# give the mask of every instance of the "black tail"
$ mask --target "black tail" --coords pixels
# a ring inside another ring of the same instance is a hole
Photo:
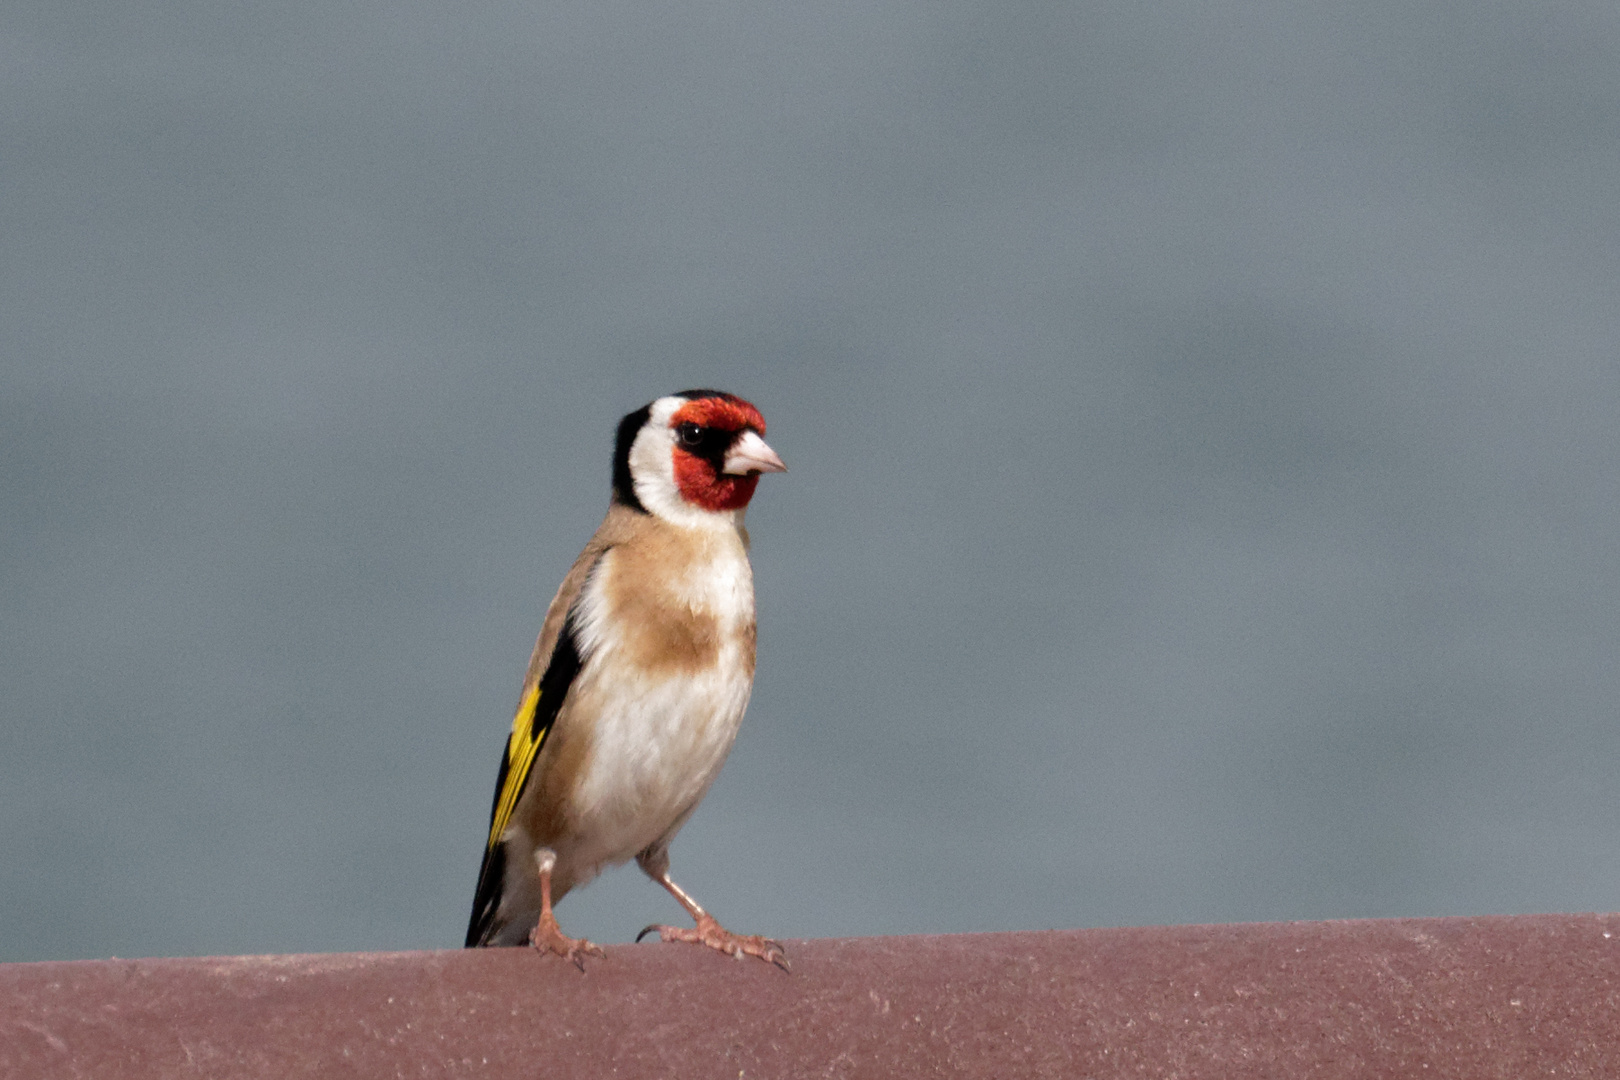
[[[486,945],[495,928],[495,917],[500,903],[505,864],[505,844],[498,841],[485,849],[473,905],[466,934],[465,947],[470,948]],[[494,800],[491,810],[491,828],[497,811],[509,767],[506,744],[503,740],[497,783],[494,788]]]

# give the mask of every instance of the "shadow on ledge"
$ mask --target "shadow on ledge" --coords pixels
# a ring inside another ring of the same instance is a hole
[[[528,949],[0,964],[0,1077],[606,1077],[1409,1077],[1620,1077],[1620,915],[1532,916],[1171,927],[788,942],[793,973],[683,945],[616,946],[584,972]]]

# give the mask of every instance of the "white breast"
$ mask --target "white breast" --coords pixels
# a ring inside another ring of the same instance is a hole
[[[577,881],[587,880],[606,865],[627,861],[656,841],[672,837],[712,784],[733,744],[751,692],[753,597],[751,571],[741,541],[713,546],[704,559],[679,568],[665,584],[671,598],[718,621],[720,646],[715,663],[698,671],[651,673],[628,659],[602,609],[615,570],[612,550],[603,557],[582,600],[581,641],[587,660],[570,694],[595,705],[589,754],[571,803],[575,840],[564,853]]]

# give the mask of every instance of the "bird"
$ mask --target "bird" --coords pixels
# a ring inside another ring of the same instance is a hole
[[[787,969],[786,953],[774,939],[730,933],[669,876],[669,848],[716,778],[734,742],[751,694],[756,654],[755,603],[744,516],[761,474],[787,470],[780,456],[765,441],[766,422],[754,404],[724,391],[696,388],[660,398],[623,417],[616,428],[609,511],[563,580],[544,617],[499,765],[489,828],[466,938],[466,947],[529,945],[583,967],[585,955],[605,956],[598,945],[562,934],[552,909],[567,893],[630,858],[689,913],[695,926],[649,925],[636,940],[656,931],[662,941],[701,944],[741,959],[749,955]]]

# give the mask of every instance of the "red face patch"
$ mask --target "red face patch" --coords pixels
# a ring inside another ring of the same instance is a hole
[[[672,427],[685,423],[694,423],[700,426],[734,432],[738,432],[751,427],[762,436],[766,433],[765,421],[755,406],[740,398],[711,398],[694,399],[680,407],[673,415],[670,422]]]
[[[753,496],[758,480],[758,475],[732,476],[721,473],[723,458],[689,450],[678,444],[673,451],[674,478],[682,495],[688,502],[710,511],[736,510],[745,507]],[[764,435],[766,422],[755,406],[740,398],[707,397],[687,402],[674,413],[669,424],[673,429],[689,423],[713,431],[735,433],[750,429]]]
[[[735,510],[746,506],[753,496],[758,480],[758,475],[734,476],[721,474],[712,462],[678,448],[675,450],[674,471],[676,480],[684,499],[709,511]]]

